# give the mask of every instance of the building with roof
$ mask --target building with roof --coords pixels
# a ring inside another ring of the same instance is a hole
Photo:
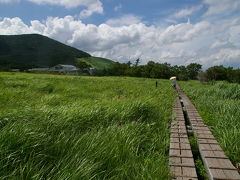
[[[79,69],[76,67],[72,65],[67,65],[59,64],[50,68],[49,69],[48,71],[51,72],[66,74],[78,74]]]

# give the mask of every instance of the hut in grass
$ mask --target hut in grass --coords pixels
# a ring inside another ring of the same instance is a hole
[[[66,74],[78,74],[78,68],[72,65],[67,65],[59,64],[55,66],[54,65],[51,69],[50,67],[48,71],[51,72]]]

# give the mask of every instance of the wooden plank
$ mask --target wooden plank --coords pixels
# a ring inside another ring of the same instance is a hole
[[[224,159],[222,158],[228,159],[225,155],[223,151],[215,151],[209,150],[211,151],[201,151],[201,155],[205,158],[221,158]]]
[[[169,154],[170,157],[181,157],[180,149],[170,149]]]
[[[198,133],[197,138],[206,139],[215,139],[213,135],[211,134],[199,134]]]
[[[207,127],[205,124],[201,123],[191,123],[192,127]]]
[[[193,127],[193,130],[201,130],[206,131],[204,130],[208,131],[211,130],[207,127]]]
[[[170,137],[170,142],[174,143],[179,142],[180,142],[179,138],[173,137],[175,138]]]
[[[174,142],[170,142],[170,149],[176,149],[187,150],[191,150],[190,143],[186,143]]]
[[[217,151],[222,151],[222,149],[219,144],[210,144],[210,145],[212,149],[212,150]]]
[[[175,121],[171,123],[176,126],[178,125],[181,126],[185,126],[185,122],[183,121]]]
[[[172,133],[170,137],[172,138],[176,137],[183,138],[188,138],[187,134],[185,133]]]
[[[181,138],[179,139],[181,143],[189,143],[188,138]]]
[[[180,154],[181,152],[181,157],[193,157],[192,151],[190,150],[181,150]]]
[[[224,170],[218,169],[212,169],[210,170],[209,168],[208,172],[209,170],[209,176],[211,177],[208,177],[212,180],[221,180],[222,179],[223,180],[227,178],[223,171]]]
[[[178,133],[183,134],[187,134],[187,132],[186,128],[184,129],[179,129]]]
[[[180,143],[172,142],[170,142],[170,149],[180,149]]]
[[[191,148],[190,143],[180,143],[180,148],[184,150],[191,150]]]
[[[185,157],[181,158],[181,159],[183,166],[188,166],[195,167],[194,161],[193,158],[186,158]]]
[[[228,178],[232,180],[240,180],[240,176],[238,172],[235,170],[223,170],[223,172],[226,176]]]
[[[183,176],[188,177],[192,177],[197,178],[197,174],[195,168],[189,167],[184,167],[183,166],[182,171]]]
[[[201,144],[218,144],[218,142],[214,139],[198,139],[198,143]]]
[[[215,169],[211,169],[210,171],[210,175],[211,179],[216,180],[240,180],[240,176],[236,170],[229,170]]]
[[[176,117],[176,121],[181,121],[185,122],[185,121],[184,117],[178,117],[180,116]]]
[[[210,130],[206,131],[208,130],[194,130],[195,133],[199,134],[203,134],[212,135],[211,131]]]
[[[169,160],[169,162],[170,166],[174,166],[185,167],[195,167],[195,165],[193,159],[194,158],[179,157],[171,157]]]
[[[180,126],[175,126],[171,127],[171,130],[175,130],[179,132],[187,132],[186,129],[187,128],[183,128]]]
[[[212,151],[212,149],[210,145],[211,144],[199,144],[199,150],[202,151]]]
[[[205,158],[206,163],[208,167],[208,168],[213,169],[225,169],[232,170],[236,170],[236,169],[232,164],[229,159],[209,158]]]
[[[188,157],[192,158],[193,156],[191,151],[189,150],[174,149],[170,149],[169,154],[170,157],[187,157],[188,159]]]
[[[217,144],[203,144],[199,143],[199,149],[203,151],[207,151],[205,150],[210,151],[222,151],[221,147]]]
[[[182,177],[187,178],[197,178],[197,176],[195,168],[189,167],[183,167],[171,166],[171,171],[172,175],[176,178],[172,178],[174,179]]]
[[[178,133],[179,132],[177,128],[171,128],[171,131],[169,132],[174,133]]]
[[[198,178],[196,178],[190,177],[192,178],[186,177],[182,177],[182,179],[180,180],[198,180]]]
[[[169,160],[169,165],[172,166],[180,166],[177,164],[181,164],[181,157],[170,157]]]
[[[170,166],[172,167],[170,168],[171,172],[174,177],[179,177],[177,176],[181,177],[182,175],[182,171],[181,167],[174,166]]]

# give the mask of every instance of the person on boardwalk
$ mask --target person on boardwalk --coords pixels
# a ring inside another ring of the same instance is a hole
[[[170,79],[172,82],[172,87],[175,88],[176,88],[176,77],[174,76],[175,77],[171,77]]]

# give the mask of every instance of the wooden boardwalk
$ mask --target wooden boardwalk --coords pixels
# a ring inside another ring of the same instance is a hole
[[[193,130],[195,138],[197,138],[199,151],[204,164],[208,174],[208,178],[211,180],[240,180],[240,176],[236,168],[232,164],[230,160],[226,157],[222,149],[212,134],[209,128],[204,123],[201,117],[198,113],[196,109],[189,99],[183,92],[180,88],[177,88],[180,97],[183,104],[182,106],[179,99],[176,100],[175,105],[173,109],[173,113],[176,118],[172,121],[171,128],[170,150],[169,154],[170,154],[169,164],[170,162],[171,171],[175,179],[197,179],[197,177],[193,159],[191,150],[186,129],[184,116],[183,111],[183,107],[186,112],[189,121]]]
[[[195,180],[197,179],[197,175],[195,167],[194,162],[193,156],[188,138],[187,131],[186,129],[184,116],[181,104],[179,99],[177,98],[175,102],[175,105],[173,109],[173,120],[171,124],[171,135],[170,140],[169,163],[173,177],[174,179],[181,180]]]

